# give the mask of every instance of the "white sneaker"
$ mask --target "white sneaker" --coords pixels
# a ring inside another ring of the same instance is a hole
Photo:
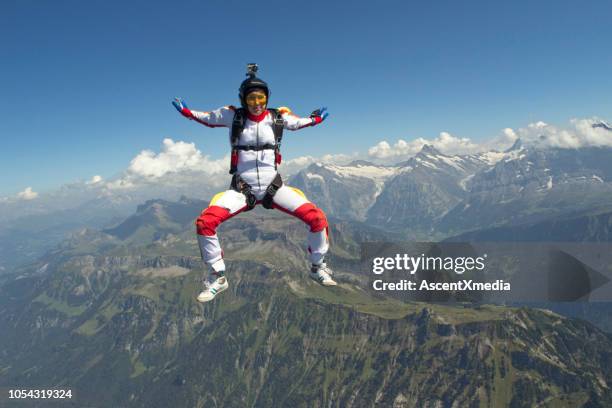
[[[319,265],[314,265],[311,267],[310,276],[311,278],[319,283],[324,286],[335,286],[338,284],[332,279],[331,275],[333,274],[332,270],[328,267],[326,263],[322,263]]]
[[[226,278],[226,276],[219,277],[213,281],[204,281],[204,290],[198,295],[197,300],[202,303],[210,301],[214,299],[216,295],[226,290],[229,286]]]

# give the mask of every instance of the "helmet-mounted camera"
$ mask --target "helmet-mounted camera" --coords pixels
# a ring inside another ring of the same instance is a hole
[[[255,77],[257,72],[258,72],[258,65],[255,63],[248,63],[247,66],[247,73],[246,75],[250,77]]]

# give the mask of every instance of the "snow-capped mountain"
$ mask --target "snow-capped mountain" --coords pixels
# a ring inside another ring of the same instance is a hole
[[[309,199],[314,202],[330,215],[342,219],[365,220],[367,211],[372,206],[383,189],[387,180],[397,174],[399,167],[386,167],[361,160],[352,162],[346,165],[334,165],[315,163],[302,170],[289,180],[289,184],[304,191]]]
[[[466,182],[479,170],[488,165],[487,159],[476,155],[466,156],[449,156],[440,152],[430,145],[425,145],[419,153],[405,162],[399,164],[398,172],[393,178],[388,180],[373,206],[367,212],[367,222],[393,229],[400,227],[415,228],[421,230],[430,230],[436,221],[466,197]]]
[[[517,144],[496,163],[474,174],[469,183],[469,193],[464,200],[449,212],[439,224],[439,229],[447,231],[461,231],[492,227],[501,225],[533,222],[565,214],[571,215],[600,208],[609,209],[612,203],[612,173],[612,148],[552,149],[538,149]]]
[[[394,166],[381,166],[361,161],[342,166],[317,164],[301,171],[289,183],[303,189],[307,196],[331,215],[345,219],[355,219],[390,230],[446,236],[467,231],[504,225],[531,223],[557,216],[573,216],[587,212],[608,211],[612,206],[612,148],[605,147],[576,149],[538,148],[524,145],[519,140],[505,152],[494,151],[468,155],[447,155],[426,144],[416,156]]]

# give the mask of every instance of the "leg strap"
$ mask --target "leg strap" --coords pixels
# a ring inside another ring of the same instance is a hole
[[[267,187],[265,196],[263,197],[262,204],[264,208],[269,209],[273,209],[273,199],[276,193],[280,188],[283,184],[282,179],[279,173],[277,173],[271,184]]]
[[[252,210],[255,206],[257,201],[255,196],[251,190],[251,186],[242,179],[238,174],[234,174],[231,181],[230,188],[245,195],[247,207],[246,211]]]

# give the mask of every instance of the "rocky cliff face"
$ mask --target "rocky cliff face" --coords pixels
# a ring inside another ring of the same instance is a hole
[[[345,166],[313,164],[298,173],[289,180],[290,184],[304,191],[309,199],[314,202],[330,215],[340,219],[364,221],[368,210],[375,202],[382,190],[385,182],[396,173],[397,168],[377,165],[362,161],[357,161]]]
[[[406,162],[402,163],[397,175],[386,183],[382,192],[372,207],[368,209],[367,223],[378,225],[393,229],[404,228],[409,228],[413,230],[433,232],[434,227],[438,220],[459,203],[467,194],[463,183],[483,165],[468,157],[444,155],[432,147],[426,145],[417,155]]]

